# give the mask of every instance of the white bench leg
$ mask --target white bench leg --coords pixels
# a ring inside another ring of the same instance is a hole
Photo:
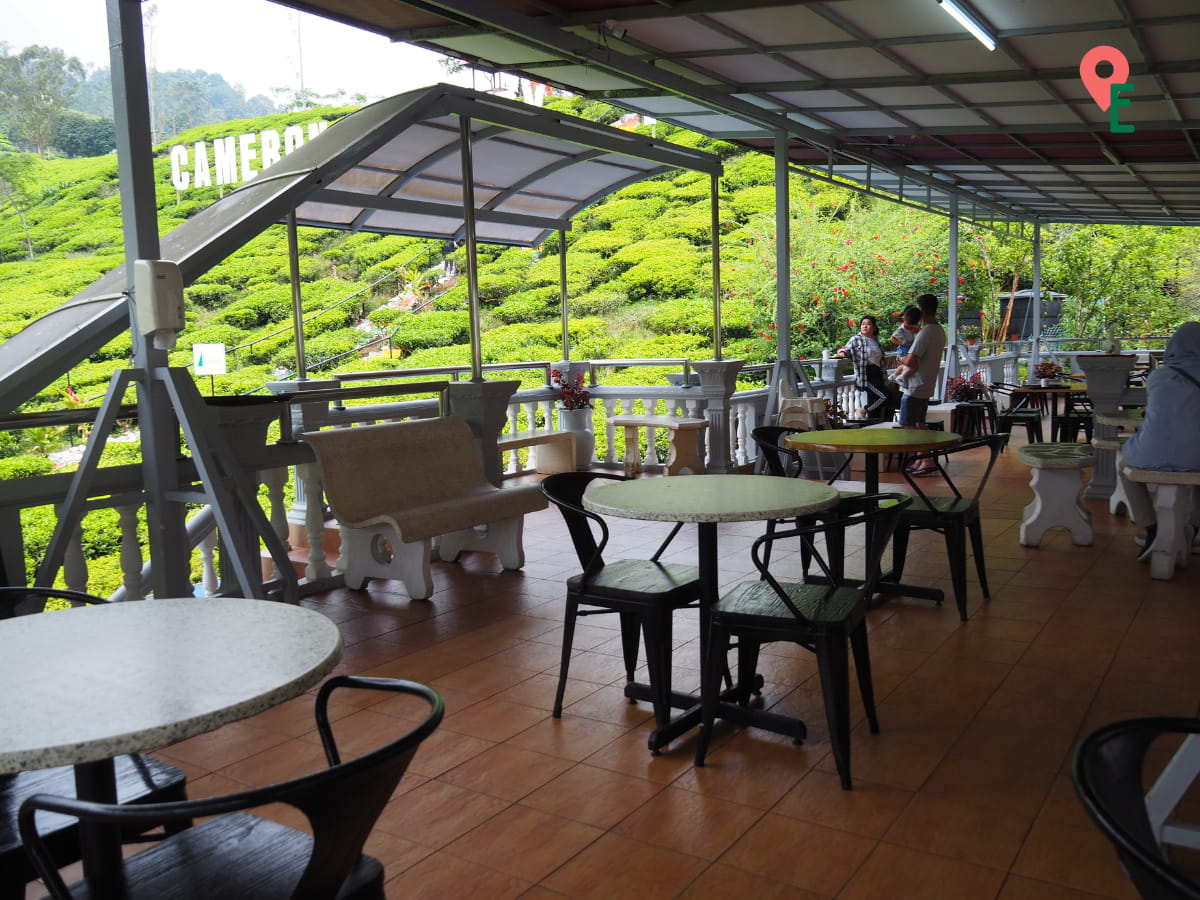
[[[446,534],[438,537],[438,556],[442,561],[454,562],[463,550],[470,550],[496,553],[505,570],[518,570],[524,566],[523,541],[524,516],[520,516],[491,523],[479,529],[472,528]]]
[[[665,474],[669,476],[678,475],[686,471],[692,474],[704,474],[705,464],[700,449],[700,442],[704,431],[690,429],[686,431],[673,429],[670,433],[667,466]]]
[[[1023,546],[1038,547],[1046,530],[1053,527],[1065,527],[1070,531],[1074,545],[1088,546],[1093,543],[1094,537],[1090,512],[1080,503],[1079,498],[1082,488],[1081,469],[1032,468],[1031,484],[1035,499],[1025,507],[1019,534],[1019,543]]]
[[[642,471],[639,441],[639,425],[625,425],[624,429],[625,437],[625,448],[624,473],[627,478],[632,478]]]
[[[1191,508],[1192,485],[1158,484],[1155,493],[1155,509],[1157,528],[1150,561],[1151,578],[1165,580],[1173,578],[1175,566],[1184,567],[1188,565],[1191,548],[1188,539]]]
[[[402,581],[410,597],[417,600],[427,599],[433,592],[430,561],[431,557],[431,540],[403,543],[390,527],[383,525],[369,528],[342,528],[342,563],[345,568],[343,574],[347,588],[361,590],[369,578],[397,579]]]
[[[561,438],[556,438],[546,443],[537,445],[534,449],[536,471],[540,474],[557,474],[576,470],[576,439],[574,434],[567,433]]]

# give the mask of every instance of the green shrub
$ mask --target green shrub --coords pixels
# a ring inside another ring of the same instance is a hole
[[[700,274],[696,264],[688,265],[685,259],[678,258],[674,259],[655,258],[643,260],[620,275],[619,281],[624,287],[631,301],[679,297],[696,292],[700,287]]]
[[[21,457],[0,458],[0,478],[5,481],[31,477],[48,474],[54,471],[54,464],[45,456],[19,456]]]
[[[469,341],[469,313],[465,311],[440,311],[432,310],[417,314],[405,314],[405,317],[397,321],[391,335],[391,345],[408,353],[423,349],[448,346]]]
[[[226,285],[213,283],[193,283],[186,290],[187,299],[203,309],[218,309],[232,301],[236,292]]]
[[[399,319],[411,315],[407,310],[394,307],[385,306],[381,306],[372,311],[368,316],[368,320],[377,328],[386,329]]]
[[[503,303],[490,310],[491,315],[502,322],[512,324],[527,322],[538,322],[558,314],[560,297],[560,290],[556,287],[542,287],[512,295]]]
[[[568,267],[570,267],[572,255],[577,252],[592,252],[607,256],[637,240],[627,230],[616,228],[596,228],[579,235],[569,246],[568,255]]]
[[[569,300],[569,308],[571,316],[600,316],[614,313],[628,302],[628,297],[623,287],[616,283],[610,282],[598,286],[582,296]]]

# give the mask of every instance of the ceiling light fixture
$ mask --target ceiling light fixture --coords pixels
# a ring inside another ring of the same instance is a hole
[[[938,0],[940,7],[957,21],[989,51],[994,51],[996,44],[996,39],[973,15],[953,0]]]

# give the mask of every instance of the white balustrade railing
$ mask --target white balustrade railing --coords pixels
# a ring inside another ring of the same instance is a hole
[[[304,497],[320,497],[320,473],[306,448],[294,443],[270,443],[260,437],[254,446],[234,446],[239,459],[247,457],[246,469],[265,486],[264,501],[272,531],[286,545],[290,522],[302,524],[309,546],[304,578],[315,585],[335,576],[324,554],[324,508],[320,502],[304,503]],[[144,504],[142,470],[137,464],[99,468],[86,501],[87,514],[67,543],[61,579],[70,588],[88,591],[89,575],[83,537],[89,528],[88,517],[103,509],[115,510],[120,537],[117,558],[121,583],[113,598],[142,597],[149,583],[149,568],[138,539],[138,523]],[[624,431],[611,425],[612,416],[622,413],[673,414],[699,418],[708,416],[708,403],[701,387],[591,385],[597,453],[591,462],[616,467],[624,461]],[[21,510],[62,504],[72,480],[69,474],[60,473],[0,481],[0,552],[10,584],[23,581],[24,537],[20,524]],[[292,400],[296,430],[441,415],[439,398],[353,406],[324,399],[318,402]],[[751,434],[756,426],[773,420],[774,410],[767,409],[768,389],[761,386],[734,393],[729,399],[728,448],[707,448],[709,461],[726,453],[739,468],[756,464],[757,454]],[[960,372],[969,375],[977,371],[989,382],[1018,382],[1029,351],[1026,344],[1016,342],[960,348]],[[556,389],[543,387],[514,394],[507,411],[507,430],[559,429]],[[200,583],[209,592],[220,590],[220,575],[216,567],[214,518],[206,508],[189,517],[188,534],[199,560]],[[858,404],[851,375],[809,379],[813,393],[853,410]],[[637,451],[646,470],[655,471],[666,463],[666,436],[653,428]],[[529,472],[528,450],[510,452],[502,470],[506,476]],[[1084,351],[1046,348],[1042,352],[1066,363]],[[1138,350],[1127,340],[1124,352],[1160,353],[1162,337],[1152,338],[1160,345]],[[814,373],[822,369],[820,360],[801,361]],[[297,500],[289,510],[289,483]],[[13,427],[46,427],[40,418],[33,424]],[[196,474],[185,467],[184,482]]]

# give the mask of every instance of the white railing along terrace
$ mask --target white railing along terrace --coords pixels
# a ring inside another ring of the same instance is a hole
[[[304,498],[319,495],[319,473],[306,446],[293,440],[292,431],[435,416],[445,411],[444,401],[428,383],[404,386],[403,379],[436,375],[451,381],[470,369],[357,373],[321,381],[317,390],[299,392],[283,398],[262,398],[261,410],[235,404],[219,414],[234,417],[226,432],[238,458],[265,488],[263,500],[272,529],[286,542],[290,523],[303,525],[311,549],[305,576],[314,586],[333,576],[321,550],[324,505],[304,503]],[[592,465],[619,466],[624,460],[624,431],[611,425],[612,416],[626,412],[707,416],[708,402],[701,387],[688,385],[683,360],[671,360],[681,368],[680,384],[591,385],[597,449]],[[100,467],[88,487],[87,510],[116,509],[121,586],[116,596],[143,596],[149,569],[138,541],[137,524],[145,503],[140,464]],[[73,478],[67,472],[0,480],[0,563],[6,583],[17,584],[25,581],[25,540],[22,511],[63,503]],[[729,399],[728,448],[720,448],[737,467],[753,466],[757,457],[750,435],[756,426],[770,421],[767,386],[735,391]],[[960,372],[982,371],[986,381],[1018,382],[1029,349],[1022,344],[960,346]],[[558,428],[557,390],[547,385],[514,393],[508,404],[505,429]],[[198,552],[199,581],[210,591],[220,583],[214,564],[212,518],[203,507],[189,518],[189,538]],[[851,375],[820,376],[823,360],[803,360],[813,392],[852,410],[857,404]],[[71,427],[87,423],[96,411],[86,409],[0,418],[0,430]],[[90,581],[81,527],[68,542],[61,576],[68,587],[87,591]],[[651,472],[665,464],[666,435],[649,433],[638,444],[643,466]],[[528,450],[507,453],[500,469],[505,477],[531,472]],[[530,362],[487,367],[489,377],[498,371],[542,370],[548,382],[552,363]],[[1065,363],[1081,351],[1060,351],[1048,345],[1041,351]],[[617,361],[592,361],[588,371],[599,377]],[[182,484],[197,477],[189,460],[180,466]],[[744,375],[753,377],[770,371],[771,365],[746,367]],[[394,400],[414,390],[435,395],[415,400]],[[1125,352],[1158,353],[1164,338],[1152,338],[1151,349]],[[280,438],[268,440],[268,427],[281,420]],[[243,429],[237,420],[246,412],[258,421]],[[707,446],[707,460],[720,459],[720,453]],[[367,379],[386,382],[368,386],[357,383]],[[263,582],[272,580],[269,564]],[[826,372],[837,369],[824,360]]]

